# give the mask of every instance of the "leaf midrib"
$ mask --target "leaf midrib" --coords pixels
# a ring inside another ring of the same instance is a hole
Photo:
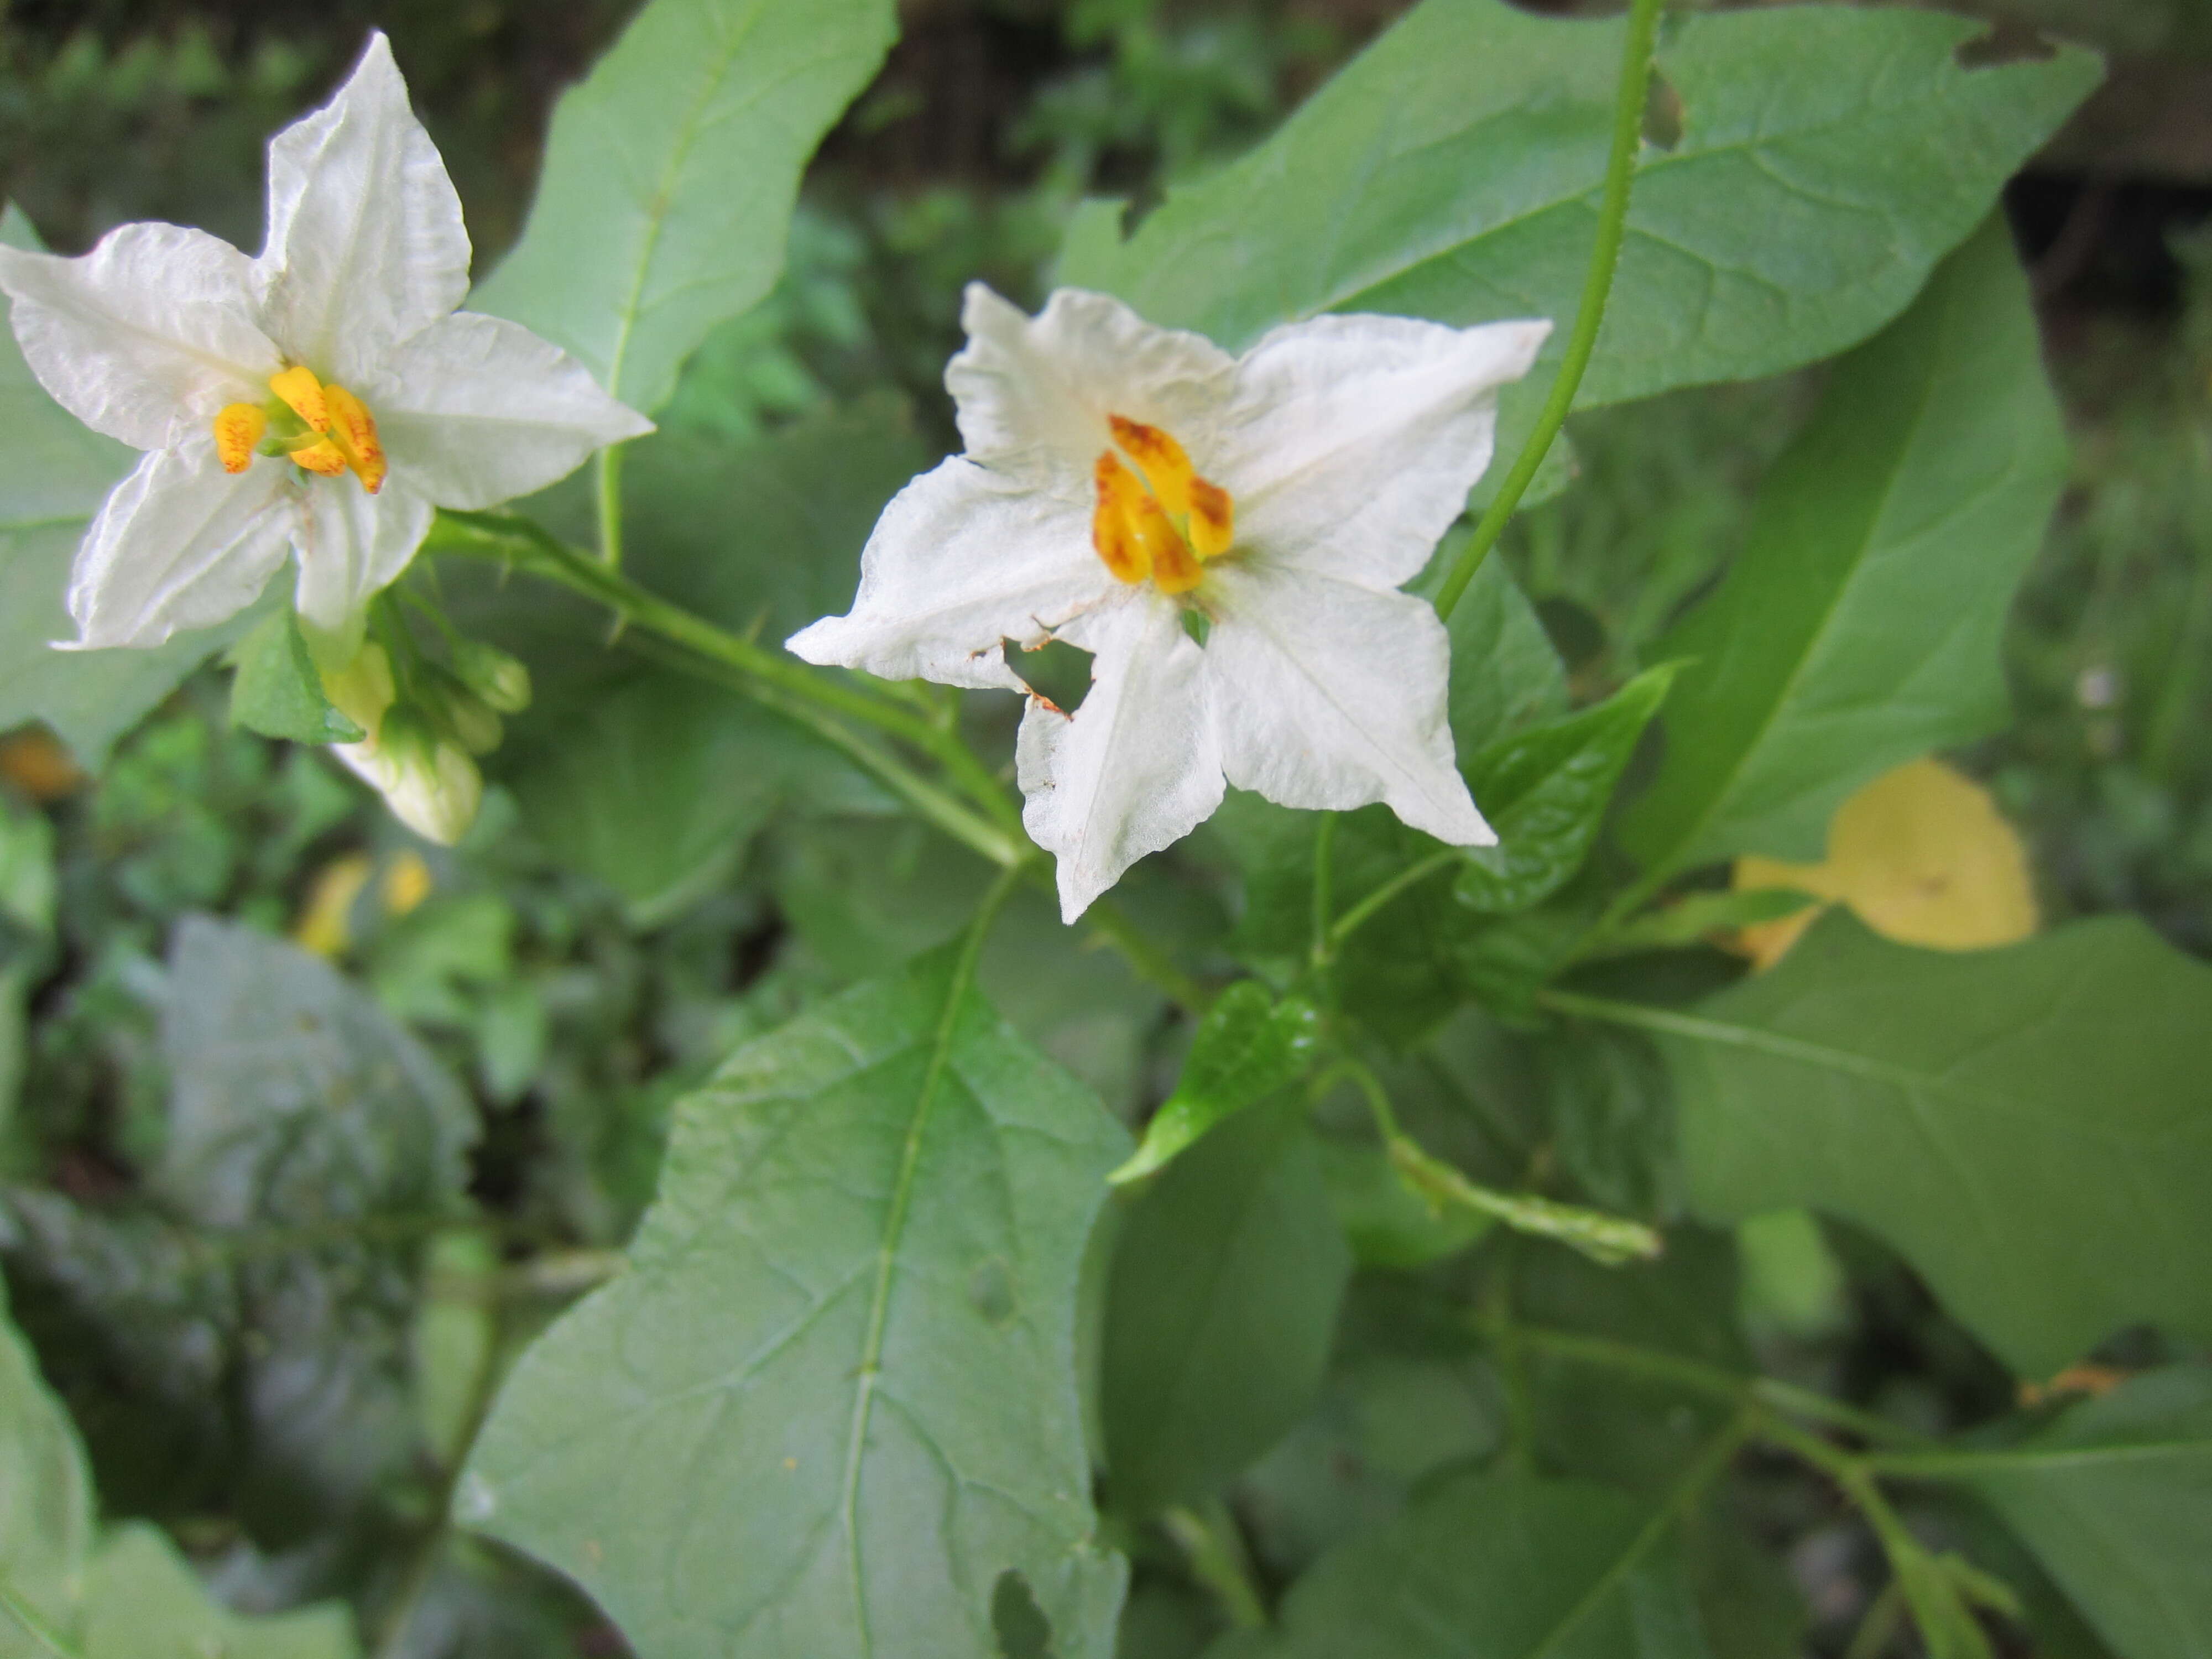
[[[647,229],[629,292],[617,313],[617,331],[605,380],[612,396],[624,397],[622,378],[630,340],[642,308],[645,287],[665,225],[674,207],[675,185],[697,140],[706,109],[720,91],[737,58],[767,14],[771,0],[759,0],[748,20],[728,42],[679,123],[677,139],[659,177],[653,195],[646,204]]]
[[[884,1339],[890,1300],[896,1274],[896,1255],[911,1203],[924,1135],[939,1087],[948,1067],[958,1017],[974,977],[992,908],[988,904],[969,930],[948,981],[945,999],[932,1036],[930,1052],[907,1133],[878,1249],[878,1269],[856,1386],[840,1513],[846,1540],[855,1622],[863,1655],[874,1653],[866,1590],[858,1515],[861,1469]]]

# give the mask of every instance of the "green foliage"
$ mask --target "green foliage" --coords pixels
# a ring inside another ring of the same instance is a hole
[[[366,733],[330,702],[293,611],[288,607],[271,612],[229,653],[233,669],[231,722],[266,736],[308,744],[360,740]]]
[[[1230,988],[1206,1012],[1194,1035],[1173,1094],[1155,1110],[1136,1153],[1109,1178],[1120,1184],[1158,1170],[1225,1119],[1297,1080],[1310,1062],[1318,1034],[1319,1014],[1304,998],[1290,997],[1278,1002],[1259,981],[1247,980]]]
[[[523,238],[476,298],[476,307],[521,322],[572,352],[620,399],[650,412],[672,395],[678,368],[716,324],[746,310],[768,294],[778,274],[799,171],[821,135],[875,70],[890,42],[892,20],[886,0],[824,0],[798,9],[763,0],[653,0],[585,81],[556,109],[538,198]]]
[[[2024,1376],[2049,1376],[2132,1322],[2151,1320],[2201,1340],[2212,1331],[2212,1290],[2192,1265],[2212,1243],[2201,1194],[2212,1171],[2212,1130],[2197,1107],[2212,975],[2126,920],[2087,922],[2000,952],[1923,952],[1884,943],[1838,914],[1825,919],[1779,965],[1683,1015],[1652,1015],[1680,1089],[1683,1153],[1693,1206],[1728,1218],[1802,1204],[1857,1221],[1901,1249],[1954,1313]]]
[[[711,1641],[732,1652],[969,1653],[988,1647],[994,1586],[1008,1572],[1026,1584],[1063,1655],[1105,1653],[1123,1570],[1094,1540],[1072,1368],[1077,1263],[1106,1172],[1127,1142],[1090,1097],[1021,1042],[974,993],[972,953],[963,946],[854,988],[733,1056],[711,1085],[681,1103],[660,1189],[620,1279],[568,1314],[522,1361],[477,1447],[461,1489],[465,1519],[575,1577],[647,1653]]]
[[[1998,186],[2096,82],[2097,60],[2082,52],[1969,70],[1955,60],[1976,26],[1937,14],[1834,8],[1688,15],[1661,48],[1659,73],[1680,102],[1680,137],[1641,165],[1615,298],[1580,398],[1587,405],[1649,396],[1673,386],[1771,374],[1851,345],[1905,307],[1937,260],[1986,214]],[[1389,312],[1464,323],[1504,316],[1570,317],[1582,279],[1605,151],[1622,24],[1540,19],[1496,0],[1427,0],[1243,161],[1170,197],[1123,243],[1116,206],[1094,204],[1072,226],[1059,280],[1117,293],[1154,321],[1194,328],[1233,349],[1278,323],[1333,310]],[[1533,410],[1546,391],[1540,374],[1508,402]]]
[[[1632,1659],[1702,1659],[1709,1651],[1679,1559],[1657,1536],[1644,1507],[1619,1493],[1584,1482],[1479,1474],[1444,1483],[1401,1518],[1325,1556],[1285,1598],[1279,1635],[1271,1638],[1235,1638],[1210,1650],[1219,1659],[1261,1659],[1264,1656],[1394,1659],[1468,1654],[1485,1659],[1533,1659],[1538,1655],[1628,1656]]]
[[[2172,1659],[2203,1651],[2212,1638],[2212,1593],[2198,1567],[2212,1549],[2212,1377],[2203,1367],[2175,1366],[2136,1376],[2105,1398],[2081,1402],[2013,1447],[1962,1455],[1960,1472],[2033,1551],[2116,1651],[2142,1659]]]
[[[0,1617],[0,1654],[46,1657],[50,1650],[24,1626],[26,1610],[50,1631],[68,1632],[82,1595],[84,1559],[89,1552],[93,1529],[91,1483],[82,1449],[62,1407],[46,1389],[33,1353],[9,1324],[0,1323],[0,1586],[10,1602]]]
[[[1102,1395],[1108,1468],[1115,1505],[1134,1516],[1198,1497],[1263,1452],[1305,1413],[1318,1389],[1351,1258],[1334,1221],[1311,1133],[1290,1113],[1248,1111],[1225,1123],[1176,1161],[1139,1197],[1121,1226],[1106,1305]]]
[[[1616,785],[1645,728],[1665,698],[1676,671],[1666,665],[1646,672],[1605,702],[1573,715],[1499,740],[1480,750],[1465,767],[1469,787],[1500,838],[1498,847],[1469,848],[1455,886],[1459,901],[1480,913],[1505,913],[1528,908],[1552,895],[1579,869],[1594,842]]]
[[[105,1542],[89,1570],[86,1618],[81,1644],[82,1659],[135,1659],[172,1651],[222,1656],[222,1659],[348,1659],[360,1651],[344,1608],[330,1605],[274,1617],[250,1619],[233,1615],[214,1602],[191,1569],[159,1530],[141,1523],[118,1528]]]
[[[1719,591],[1658,647],[1688,662],[1664,725],[1674,736],[1665,770],[1626,817],[1624,842],[1656,875],[1742,851],[1815,860],[1832,810],[1861,782],[1935,747],[1979,736],[2002,722],[2006,706],[1996,650],[2013,592],[2038,544],[2063,483],[2063,437],[2043,372],[2024,283],[2002,225],[1993,224],[1948,264],[1905,318],[1838,367],[1820,412],[1768,480],[1750,540]]]

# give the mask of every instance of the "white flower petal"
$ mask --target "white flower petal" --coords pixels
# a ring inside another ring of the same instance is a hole
[[[1131,590],[1128,601],[1094,611],[1062,635],[1094,653],[1092,686],[1075,714],[1067,716],[1032,697],[1017,741],[1018,781],[1025,797],[1024,823],[1035,842],[1055,855],[1063,921],[1072,923],[1136,860],[1182,838],[1217,809],[1224,793],[1218,733],[1205,683],[1205,655],[1186,633],[1176,605],[1149,591]]]
[[[373,408],[392,467],[406,474],[413,488],[443,507],[479,509],[541,489],[569,473],[596,449],[652,432],[653,423],[604,392],[585,366],[518,324],[465,311],[443,318],[404,342],[369,387],[357,388]]]
[[[248,259],[228,244],[201,231],[156,222],[120,226],[80,258],[0,247],[0,285],[13,299],[13,326],[26,358],[45,389],[87,426],[143,450],[162,449],[208,423],[226,403],[265,399],[267,378],[282,367],[279,354],[257,322]]]
[[[1448,635],[1426,601],[1296,570],[1238,568],[1234,561],[1210,571],[1205,593],[1217,617],[1204,652],[1207,680],[1218,707],[1224,768],[1230,782],[1292,808],[1345,810],[1382,799],[1407,823],[1454,845],[1493,844],[1496,838],[1479,813],[1456,768],[1447,715]]]
[[[395,345],[458,307],[467,290],[471,250],[459,200],[437,149],[412,112],[406,88],[383,33],[373,33],[358,68],[328,105],[276,135],[269,145],[268,240],[253,270],[270,332],[295,359],[349,387],[366,379]]]
[[[945,381],[955,400],[966,454],[971,459],[1089,504],[1095,458],[1112,442],[1105,418],[1110,413],[1167,429],[1182,442],[1202,473],[1212,465],[1219,411],[1230,393],[1236,362],[1198,334],[1155,328],[1116,299],[1080,289],[1056,289],[1034,319],[980,283],[971,283],[966,292],[963,319],[969,343],[948,363]]]
[[[820,620],[786,641],[787,648],[810,662],[859,668],[887,678],[921,678],[964,687],[1024,689],[1003,659],[1004,638],[1031,646],[1121,589],[1090,544],[1089,507],[1024,489],[962,458],[953,458],[909,483],[888,506],[863,550],[860,586],[848,616]]]
[[[209,438],[151,453],[112,491],[89,527],[73,568],[67,604],[79,628],[79,647],[157,646],[176,633],[220,623],[250,605],[285,556],[289,517],[285,465],[264,459],[237,476],[222,471]]]
[[[1273,331],[1239,362],[1233,404],[1223,421],[1218,471],[1209,475],[1234,495],[1238,543],[1270,562],[1289,562],[1379,588],[1395,587],[1419,574],[1492,459],[1498,388],[1525,375],[1550,330],[1548,322],[1506,322],[1462,330],[1425,321],[1382,316],[1328,316]]]
[[[357,638],[368,600],[400,575],[428,532],[434,511],[432,502],[395,477],[374,497],[348,477],[310,481],[304,488],[307,510],[294,525],[294,544],[300,565],[295,606],[303,622],[329,640],[350,642]],[[332,653],[335,660],[350,653],[341,647]]]

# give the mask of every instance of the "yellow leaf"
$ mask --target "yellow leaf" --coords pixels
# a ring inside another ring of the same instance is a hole
[[[1734,875],[1736,890],[1789,886],[1848,905],[1869,928],[1900,943],[1947,950],[1986,949],[2025,939],[2037,929],[2038,915],[2026,850],[1986,790],[1939,761],[1923,757],[1877,778],[1841,805],[1829,825],[1827,859],[1819,865],[1799,866],[1758,857],[1740,858]],[[1812,910],[1741,930],[1738,945],[1763,969],[1780,959],[1820,912]]]

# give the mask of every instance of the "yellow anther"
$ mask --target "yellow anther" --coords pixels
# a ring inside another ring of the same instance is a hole
[[[1142,511],[1147,506],[1158,515],[1158,505],[1151,500],[1140,482],[1110,450],[1100,453],[1095,466],[1097,500],[1093,522],[1093,546],[1116,579],[1133,585],[1144,581],[1151,574],[1158,529],[1164,528],[1172,536],[1172,526],[1161,520],[1157,526]]]
[[[303,366],[293,366],[271,377],[268,384],[272,393],[295,413],[307,426],[317,433],[327,433],[331,426],[324,388],[313,371]]]
[[[1229,493],[1206,480],[1194,475],[1190,486],[1188,525],[1191,548],[1200,561],[1218,556],[1228,551],[1234,539],[1234,504]]]
[[[347,458],[334,442],[325,437],[292,450],[289,458],[302,468],[323,477],[336,477],[344,476],[349,467]]]
[[[388,470],[375,421],[360,398],[335,383],[321,388],[330,418],[330,436],[368,494],[377,494]]]
[[[214,419],[213,428],[216,453],[226,472],[235,474],[246,471],[268,427],[268,416],[263,409],[254,404],[235,404],[224,407]]]
[[[1197,477],[1185,451],[1172,435],[1159,428],[1109,414],[1109,422],[1115,441],[1137,465],[1168,514],[1180,517],[1189,513],[1191,486]]]

